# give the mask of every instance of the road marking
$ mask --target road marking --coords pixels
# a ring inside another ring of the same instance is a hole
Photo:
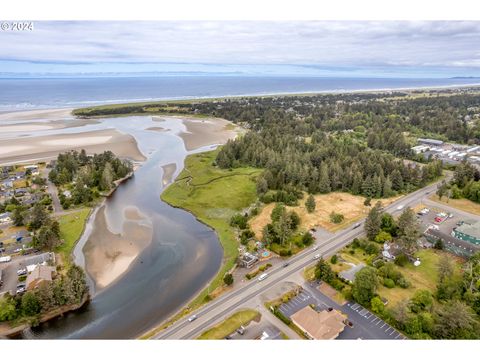
[[[370,321],[371,323],[378,319],[376,316],[373,316],[373,319]]]
[[[401,336],[400,332],[395,338],[396,339],[400,337]]]
[[[394,332],[395,334],[395,329],[394,328],[390,334],[389,333],[390,337]]]
[[[368,312],[368,310],[364,309],[358,313],[362,316],[363,316],[367,314]]]
[[[368,318],[372,317],[373,314],[370,313],[368,317],[366,316],[365,315],[366,319],[370,319]]]
[[[388,326],[388,327],[385,331],[385,333],[390,330],[391,330],[390,326]]]
[[[381,328],[382,329],[386,324],[387,323],[384,323]]]
[[[383,321],[380,319],[374,324],[377,325],[381,322]]]
[[[356,304],[350,307],[354,310],[355,310],[359,307],[361,306],[358,304]]]

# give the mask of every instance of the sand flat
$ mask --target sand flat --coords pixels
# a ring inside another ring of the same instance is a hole
[[[189,118],[182,118],[182,121],[188,131],[178,134],[184,141],[186,149],[190,151],[209,145],[224,144],[230,139],[234,139],[240,131],[240,128],[235,125],[231,122],[227,120],[218,118],[207,118],[203,119]]]
[[[60,153],[71,150],[78,150],[85,149],[88,154],[100,153],[107,150],[111,151],[120,157],[129,158],[135,161],[144,161],[145,157],[140,151],[134,138],[130,135],[124,134],[112,129],[85,132],[32,137],[26,137],[11,139],[0,140],[0,164],[23,163],[40,159],[45,160],[54,159]]]
[[[126,208],[122,234],[115,234],[109,230],[105,214],[105,208],[104,206],[99,209],[94,221],[94,227],[90,236],[83,250],[85,257],[86,270],[95,282],[97,292],[110,285],[124,273],[142,251],[152,242],[153,230],[151,225],[147,225],[145,216],[139,212],[137,208]],[[91,241],[92,237],[96,241]]]
[[[5,121],[17,121],[34,120],[45,119],[49,120],[68,119],[73,119],[74,117],[72,114],[72,108],[67,109],[39,109],[35,110],[19,111],[0,113],[0,122]]]
[[[171,164],[164,165],[162,166],[163,172],[162,182],[163,186],[165,186],[169,184],[173,181],[173,176],[177,168],[177,167],[175,163],[171,163]]]

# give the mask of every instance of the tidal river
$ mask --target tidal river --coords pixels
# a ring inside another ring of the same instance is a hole
[[[160,194],[170,180],[163,177],[166,170],[173,179],[182,170],[185,157],[188,153],[182,140],[178,133],[186,130],[180,120],[171,118],[159,119],[144,116],[102,119],[100,123],[83,126],[81,131],[111,128],[134,136],[140,149],[147,159],[131,179],[122,184],[97,212],[88,225],[74,252],[76,262],[86,266],[95,295],[89,305],[82,310],[43,324],[23,334],[23,338],[125,339],[137,337],[169,317],[192,299],[215,275],[222,262],[223,251],[213,230],[198,221],[188,212],[174,208],[160,200]],[[115,265],[105,267],[105,259],[102,254]],[[127,269],[121,276],[116,277],[122,268]],[[77,129],[62,129],[62,131],[80,131]],[[135,248],[138,254],[135,258]],[[99,248],[103,249],[99,255]]]

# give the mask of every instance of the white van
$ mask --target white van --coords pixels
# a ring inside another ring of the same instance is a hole
[[[266,279],[268,275],[267,273],[263,273],[263,274],[259,276],[258,281],[261,281],[265,279],[265,277]]]

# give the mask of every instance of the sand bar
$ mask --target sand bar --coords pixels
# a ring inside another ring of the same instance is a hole
[[[226,143],[230,139],[234,139],[240,131],[240,128],[229,121],[223,119],[215,118],[198,119],[192,118],[183,118],[182,121],[188,131],[178,134],[184,141],[186,149],[190,151],[206,146]]]
[[[163,172],[162,182],[163,186],[165,186],[169,184],[173,181],[173,176],[177,168],[176,164],[174,163],[170,163],[172,164],[169,164],[162,166]]]
[[[45,161],[55,158],[60,153],[71,150],[78,150],[85,149],[88,154],[100,153],[107,150],[111,151],[120,157],[128,158],[135,161],[144,161],[145,158],[138,148],[135,139],[130,135],[124,134],[112,129],[101,130],[86,132],[33,137],[26,137],[11,139],[0,140],[0,165],[42,160]]]

